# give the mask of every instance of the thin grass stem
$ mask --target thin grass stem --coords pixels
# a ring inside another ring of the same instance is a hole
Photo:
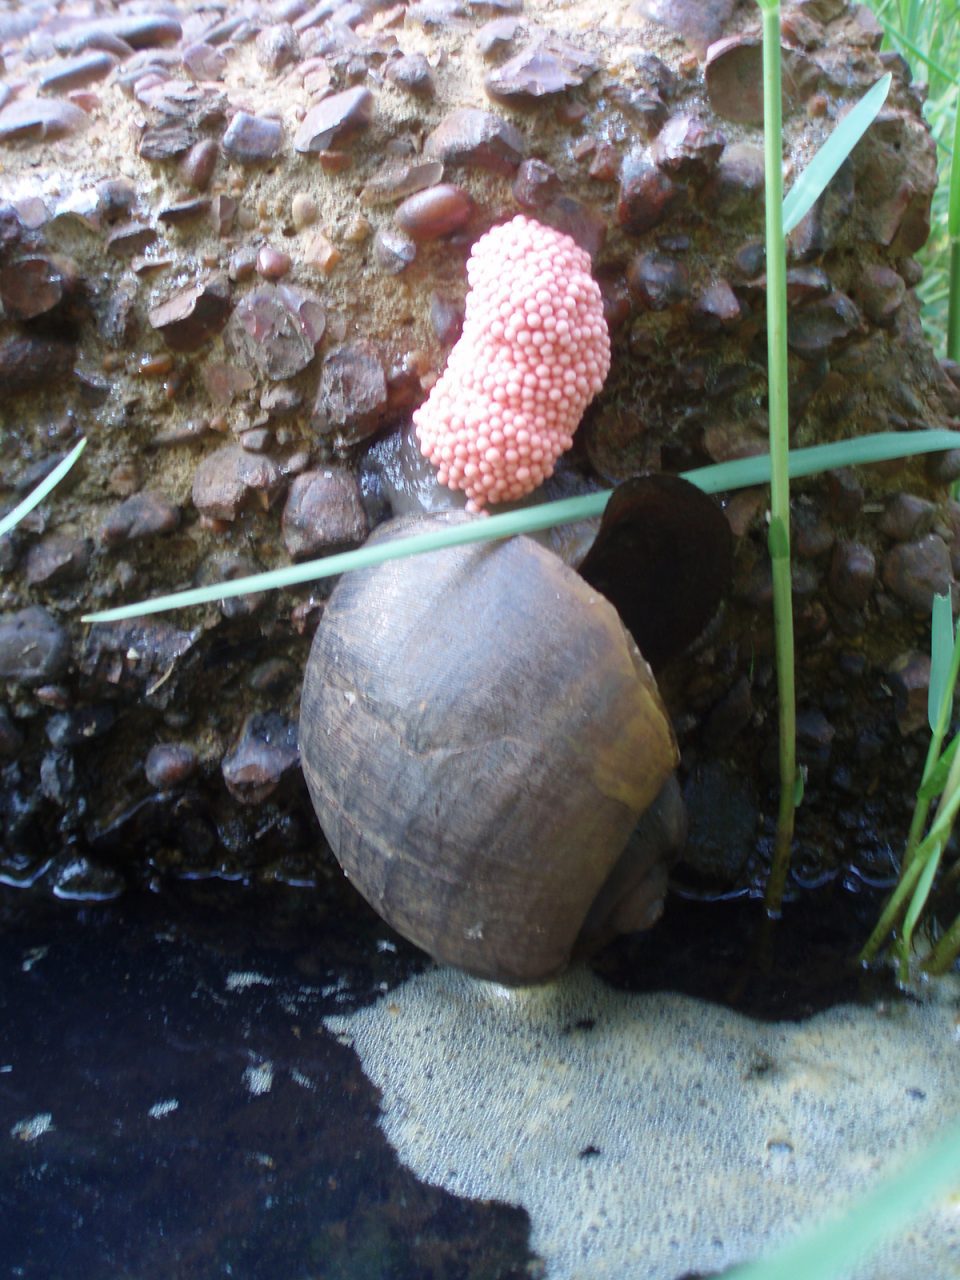
[[[82,438],[78,443],[28,496],[0,521],[0,537],[11,531],[56,487],[72,468],[86,447],[86,438]]]
[[[779,914],[790,861],[795,817],[796,765],[796,701],[790,539],[789,423],[786,272],[786,254],[783,213],[780,6],[778,0],[760,0],[762,12],[766,237],[768,398],[771,480],[770,525],[768,540],[772,570],[779,723],[778,741],[780,796],[774,854],[765,894],[765,907],[771,917]]]
[[[960,111],[955,110],[948,202],[948,234],[950,247],[947,334],[947,354],[950,359],[960,360],[960,162],[956,161],[960,153]]]

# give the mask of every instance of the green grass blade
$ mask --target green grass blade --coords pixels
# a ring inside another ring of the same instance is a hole
[[[960,359],[960,159],[960,110],[954,110],[954,125],[948,200],[948,233],[950,248],[949,289],[947,331],[947,355],[954,360]]]
[[[901,931],[899,976],[901,982],[906,983],[909,978],[909,958],[913,932],[929,896],[936,873],[939,867],[943,845],[938,841],[934,846],[921,874],[905,915]]]
[[[783,202],[783,232],[786,236],[795,228],[821,195],[833,177],[853,150],[877,115],[886,99],[892,80],[892,74],[886,73],[837,124],[825,142],[797,178]]]
[[[769,1260],[739,1267],[728,1273],[729,1280],[835,1280],[868,1255],[885,1239],[899,1231],[914,1217],[939,1197],[946,1195],[960,1182],[960,1126],[953,1125],[945,1135],[925,1148],[897,1173],[884,1181],[847,1213],[833,1221],[817,1226]]]
[[[936,732],[941,716],[944,700],[948,699],[949,709],[946,713],[948,721],[952,710],[953,690],[950,686],[950,675],[953,664],[954,634],[951,601],[948,595],[934,595],[931,624],[931,662],[928,692],[928,722],[932,733]]]
[[[960,742],[960,735],[957,735],[926,775],[917,795],[928,803],[942,793]]]
[[[0,537],[12,530],[54,489],[73,467],[85,448],[87,441],[84,437],[70,452],[20,504],[0,520]]]
[[[368,546],[303,563],[84,615],[83,622],[113,622],[193,605],[205,604],[250,593],[293,586],[381,563],[386,560],[481,540],[494,540],[601,515],[610,494],[609,490],[488,517],[373,547]],[[960,447],[960,432],[934,428],[926,431],[882,433],[791,451],[790,472],[792,479],[844,467],[855,466]],[[766,454],[687,471],[682,476],[709,494],[769,483],[771,462]]]

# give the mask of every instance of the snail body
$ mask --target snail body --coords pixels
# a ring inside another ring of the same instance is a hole
[[[349,879],[390,925],[439,960],[509,984],[545,981],[566,967],[583,925],[644,811],[653,803],[677,763],[676,742],[650,670],[609,602],[548,551],[524,537],[497,544],[476,544],[391,562],[341,578],[316,633],[304,679],[300,733],[303,770],[323,831]],[[389,537],[423,528],[423,520],[400,520],[374,536]],[[620,875],[636,894],[638,877]]]

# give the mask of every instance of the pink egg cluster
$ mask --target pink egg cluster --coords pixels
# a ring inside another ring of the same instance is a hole
[[[437,467],[439,483],[466,493],[468,510],[516,499],[534,490],[552,473],[557,458],[569,447],[584,410],[602,386],[610,366],[610,347],[599,287],[590,274],[590,257],[567,235],[520,215],[486,233],[475,243],[467,263],[468,293],[463,331],[438,382],[413,418],[421,451]]]

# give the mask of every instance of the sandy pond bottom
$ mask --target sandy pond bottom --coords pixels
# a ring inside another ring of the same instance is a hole
[[[583,968],[542,991],[509,992],[428,965],[364,912],[340,910],[289,889],[260,896],[236,886],[194,884],[98,906],[30,902],[14,892],[0,901],[0,1277],[136,1280],[236,1277],[277,1280],[565,1278],[647,1280],[718,1274],[813,1219],[834,1212],[960,1113],[959,991],[949,985],[923,1004],[860,988],[856,972],[838,960],[832,921],[854,915],[856,904],[835,893],[795,910],[771,974],[756,980],[741,965],[752,904],[672,905],[673,932],[622,947],[600,966],[612,983]],[[940,1203],[915,1230],[857,1274],[875,1280],[949,1280],[960,1275],[960,1202]],[[739,1012],[711,999],[735,987]]]

